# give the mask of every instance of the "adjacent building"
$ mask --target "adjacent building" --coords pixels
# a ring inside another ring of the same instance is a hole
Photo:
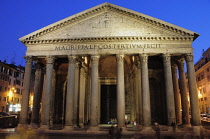
[[[117,122],[117,125],[125,130],[125,121],[136,122],[144,127],[142,129],[150,130],[153,123],[158,122],[159,124],[171,126],[172,122],[181,123],[185,125],[200,126],[200,122],[197,90],[195,77],[192,42],[199,36],[199,34],[155,18],[115,5],[109,3],[105,3],[66,18],[20,38],[20,41],[27,47],[26,56],[26,61],[22,107],[20,117],[20,122],[19,126],[26,126],[29,103],[30,85],[32,66],[33,61],[37,64],[35,79],[33,111],[32,112],[32,125],[41,128],[48,129],[55,124],[62,124],[66,130],[72,130],[78,126],[82,128],[88,123],[89,127],[88,130],[99,130],[99,125],[109,123],[110,121]],[[192,119],[192,123],[190,123],[187,87],[189,87],[190,101]],[[188,73],[188,85],[186,84],[185,75],[184,62],[186,62]],[[180,85],[178,85],[178,72],[180,79]],[[179,89],[181,96],[181,103],[179,96]],[[180,103],[182,108],[182,114],[180,108]]]
[[[20,112],[21,108],[22,97],[23,87],[24,69],[25,68],[21,66],[17,66],[13,64],[7,64],[5,61],[3,62],[0,61],[0,111],[10,112],[14,113],[15,112]]]
[[[210,113],[210,48],[207,49],[207,50],[203,52],[201,59],[195,64],[195,71],[196,75],[197,89],[198,93],[199,103],[200,112],[203,113]]]

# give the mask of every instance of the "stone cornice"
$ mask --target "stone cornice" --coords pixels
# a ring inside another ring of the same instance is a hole
[[[179,37],[175,36],[163,36],[157,37],[153,36],[149,37],[140,37],[134,36],[128,37],[122,36],[124,37],[105,37],[83,38],[78,38],[66,39],[62,39],[44,40],[26,40],[21,43],[26,44],[48,44],[65,43],[69,43],[86,42],[113,42],[130,41],[143,41],[147,40],[154,41],[193,41],[193,37],[191,36],[183,36]]]
[[[148,24],[162,28],[179,34],[183,36],[193,36],[194,40],[195,39],[199,36],[199,34],[174,25],[158,19],[139,13],[125,8],[108,3],[104,3],[104,4],[99,5],[90,9],[69,17],[50,25],[43,28],[25,36],[19,39],[20,41],[24,43],[26,41],[30,40],[34,40],[44,35],[54,31],[65,26],[76,22],[80,20],[82,20],[90,16],[92,16],[99,13],[100,12],[108,12],[110,11],[115,12],[132,17],[133,18],[146,22]]]

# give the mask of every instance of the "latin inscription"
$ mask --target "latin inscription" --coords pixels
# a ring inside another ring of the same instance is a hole
[[[96,49],[130,49],[145,48],[161,48],[161,44],[94,44],[92,45],[67,45],[59,46],[55,46],[55,50],[59,51],[60,50],[81,50]]]

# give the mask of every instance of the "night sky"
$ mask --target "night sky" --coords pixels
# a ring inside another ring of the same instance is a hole
[[[18,65],[25,65],[25,61],[22,56],[25,56],[26,48],[18,39],[26,35],[44,27],[58,21],[70,16],[78,13],[103,3],[107,2],[132,10],[154,17],[167,22],[198,33],[200,35],[193,43],[194,52],[195,56],[194,61],[195,63],[201,58],[202,52],[210,47],[210,0],[105,0],[39,0],[0,0],[0,60],[2,61],[7,60],[7,63],[15,62]]]

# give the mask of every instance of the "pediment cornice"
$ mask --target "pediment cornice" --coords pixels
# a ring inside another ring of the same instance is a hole
[[[179,37],[175,36],[169,36],[153,37],[155,36],[149,37],[140,37],[136,36],[126,37],[122,36],[124,37],[106,37],[88,38],[81,38],[65,39],[61,39],[43,40],[25,40],[21,43],[28,44],[48,44],[65,43],[71,43],[88,42],[113,42],[130,41],[143,41],[147,40],[152,41],[193,41],[193,36],[183,36]]]
[[[25,43],[30,41],[34,42],[38,41],[37,39],[42,36],[66,26],[70,24],[73,24],[78,22],[79,21],[102,12],[110,12],[110,11],[114,12],[131,17],[151,25],[154,26],[158,26],[156,27],[164,29],[170,31],[171,31],[175,33],[180,34],[180,36],[192,36],[193,38],[193,40],[197,38],[199,35],[199,34],[172,24],[166,22],[149,16],[144,14],[127,9],[119,6],[108,3],[104,3],[104,4],[99,5],[90,9],[84,11],[74,15],[66,18],[50,25],[45,27],[41,29],[31,33],[19,39],[19,40],[25,44]],[[49,40],[38,40],[41,41],[46,42]],[[65,40],[69,40],[69,39],[62,39]],[[75,39],[71,39],[70,40],[74,40]],[[152,37],[150,38],[155,38],[153,37]]]

